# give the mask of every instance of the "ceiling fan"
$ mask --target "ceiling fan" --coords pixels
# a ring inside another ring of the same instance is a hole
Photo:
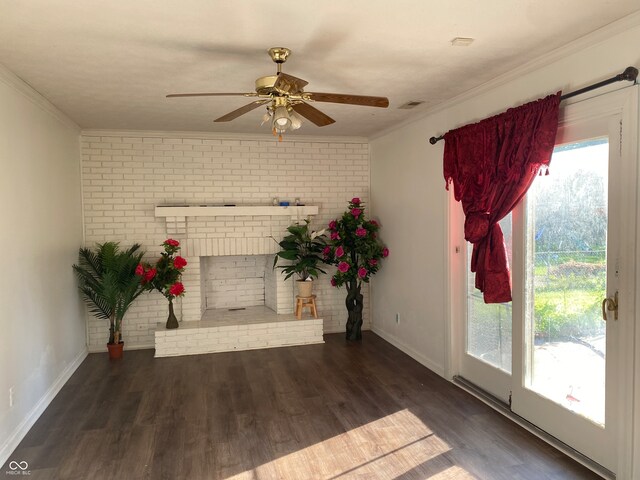
[[[255,92],[245,93],[192,93],[170,94],[166,97],[236,96],[253,97],[259,98],[250,103],[225,115],[214,120],[216,122],[228,122],[263,105],[268,109],[262,122],[271,121],[273,134],[278,136],[282,141],[282,134],[289,129],[294,130],[301,126],[300,115],[320,127],[332,124],[336,121],[307,102],[326,102],[386,108],[390,104],[386,97],[367,96],[344,94],[306,92],[302,89],[309,83],[304,80],[282,72],[282,65],[287,59],[291,52],[288,48],[280,47],[275,47],[268,50],[270,57],[277,65],[277,75],[260,77],[255,82]]]

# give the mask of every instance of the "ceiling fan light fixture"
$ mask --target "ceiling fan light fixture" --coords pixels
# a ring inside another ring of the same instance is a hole
[[[270,121],[271,121],[272,113],[272,112],[268,110],[263,116],[262,119],[261,126]]]
[[[291,130],[295,130],[299,129],[302,125],[302,120],[300,116],[298,115],[292,109],[288,111],[291,122]]]
[[[273,118],[273,126],[278,130],[286,131],[290,127],[292,122],[288,112],[286,106],[279,106],[275,108]]]

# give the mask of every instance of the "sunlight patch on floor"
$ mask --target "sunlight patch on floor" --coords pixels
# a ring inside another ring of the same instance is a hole
[[[423,478],[442,480],[450,478],[475,478],[464,470],[452,464],[452,460],[442,455],[451,450],[450,446],[436,435],[417,417],[409,411],[405,409],[320,442],[306,447],[262,465],[250,471],[243,472],[230,478],[234,480],[247,479],[288,478],[296,479],[305,478],[332,480],[352,478],[384,478],[393,479],[408,473],[416,474]]]

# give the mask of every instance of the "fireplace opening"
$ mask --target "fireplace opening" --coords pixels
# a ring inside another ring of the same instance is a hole
[[[267,299],[273,296],[269,290],[271,273],[266,270],[271,269],[271,265],[267,266],[270,255],[244,255],[240,256],[216,256],[204,257],[204,281],[205,309],[222,309],[232,311],[254,306],[269,306]]]

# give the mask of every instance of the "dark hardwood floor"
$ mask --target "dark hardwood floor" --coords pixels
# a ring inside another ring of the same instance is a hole
[[[282,479],[344,479],[348,478],[387,479],[586,479],[598,477],[371,333],[365,332],[363,344],[347,345],[341,335],[325,335],[326,344],[173,358],[153,359],[153,351],[126,351],[122,361],[110,362],[105,354],[90,354],[9,459],[28,462],[32,479]]]

